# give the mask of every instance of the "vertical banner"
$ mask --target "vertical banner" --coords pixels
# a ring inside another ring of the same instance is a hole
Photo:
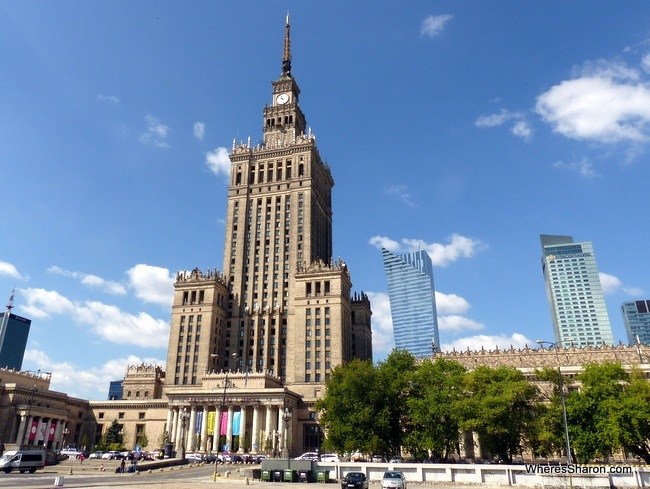
[[[29,444],[34,444],[35,441],[38,428],[38,421],[34,420],[33,419],[30,429],[28,441]]]
[[[216,412],[212,411],[208,413],[207,424],[208,430],[208,434],[210,434],[214,433],[216,417]]]
[[[221,417],[220,434],[221,435],[227,435],[227,430],[228,412],[224,410],[222,413]]]
[[[200,411],[196,413],[195,431],[194,429],[194,434],[200,434],[201,432],[201,427],[202,423],[203,413],[204,412]]]
[[[56,425],[55,424],[51,424],[50,426],[48,440],[48,447],[49,445],[49,444],[53,443],[56,429]]]
[[[233,415],[232,432],[233,436],[236,436],[240,434],[240,425],[241,413],[240,411],[232,413],[234,414]]]
[[[47,429],[47,422],[43,421],[40,424],[40,425],[38,433],[37,444],[40,442],[45,440],[46,433]]]

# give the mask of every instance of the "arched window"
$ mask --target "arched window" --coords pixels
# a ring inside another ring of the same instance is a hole
[[[298,176],[300,177],[304,176],[304,165],[301,163],[298,168]]]

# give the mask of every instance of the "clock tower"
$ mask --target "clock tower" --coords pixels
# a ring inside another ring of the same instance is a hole
[[[281,77],[273,83],[273,98],[272,105],[264,107],[264,145],[269,146],[274,146],[286,144],[305,132],[306,126],[305,118],[298,104],[299,88],[291,73],[290,30],[289,18],[287,15],[285,30],[284,51]]]

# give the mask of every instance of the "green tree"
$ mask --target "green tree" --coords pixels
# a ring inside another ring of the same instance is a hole
[[[407,402],[407,427],[404,439],[404,444],[413,453],[431,450],[434,456],[439,459],[448,460],[449,456],[458,450],[460,431],[460,406],[464,396],[462,387],[467,370],[457,362],[439,358],[434,362],[426,360],[421,363],[412,377]]]
[[[104,436],[104,441],[106,445],[118,445],[122,446],[123,442],[123,438],[122,431],[123,427],[115,419],[108,428]]]
[[[537,393],[536,389],[523,375],[519,370],[509,367],[492,368],[480,366],[465,376],[465,387],[467,395],[462,404],[462,415],[461,428],[478,432],[481,448],[492,455],[497,455],[507,462],[511,462],[514,455],[520,453],[531,432],[534,409],[534,403]]]
[[[566,397],[569,429],[572,447],[579,462],[583,463],[598,458],[609,457],[617,448],[617,431],[612,422],[620,409],[628,376],[620,364],[612,363],[589,363],[584,366],[584,371],[576,377],[583,384],[580,392],[572,392]]]
[[[389,432],[390,411],[386,397],[382,390],[377,369],[368,361],[353,360],[344,365],[335,368],[328,383],[325,396],[317,402],[316,407],[320,412],[320,422],[327,435],[323,448],[343,453],[359,450],[365,453],[382,452],[386,449],[386,438]]]
[[[615,443],[624,449],[643,459],[646,463],[650,465],[650,384],[645,378],[643,372],[635,371],[630,376],[630,380],[625,391],[618,408],[611,413],[608,432],[613,435]]]
[[[146,434],[146,430],[144,426],[143,426],[141,431],[138,435],[136,442],[136,446],[137,445],[141,447],[147,447],[148,443],[148,438]]]
[[[383,411],[388,417],[383,427],[386,431],[383,436],[383,449],[373,451],[384,454],[399,455],[401,448],[405,443],[405,435],[413,428],[408,426],[407,407],[408,394],[412,383],[412,378],[416,371],[416,359],[412,354],[405,350],[394,349],[384,361],[378,363],[379,388],[385,395],[381,398],[385,404]]]

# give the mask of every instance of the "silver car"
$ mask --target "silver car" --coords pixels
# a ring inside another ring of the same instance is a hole
[[[404,474],[400,471],[388,471],[384,473],[381,483],[382,489],[406,489],[406,482]]]

